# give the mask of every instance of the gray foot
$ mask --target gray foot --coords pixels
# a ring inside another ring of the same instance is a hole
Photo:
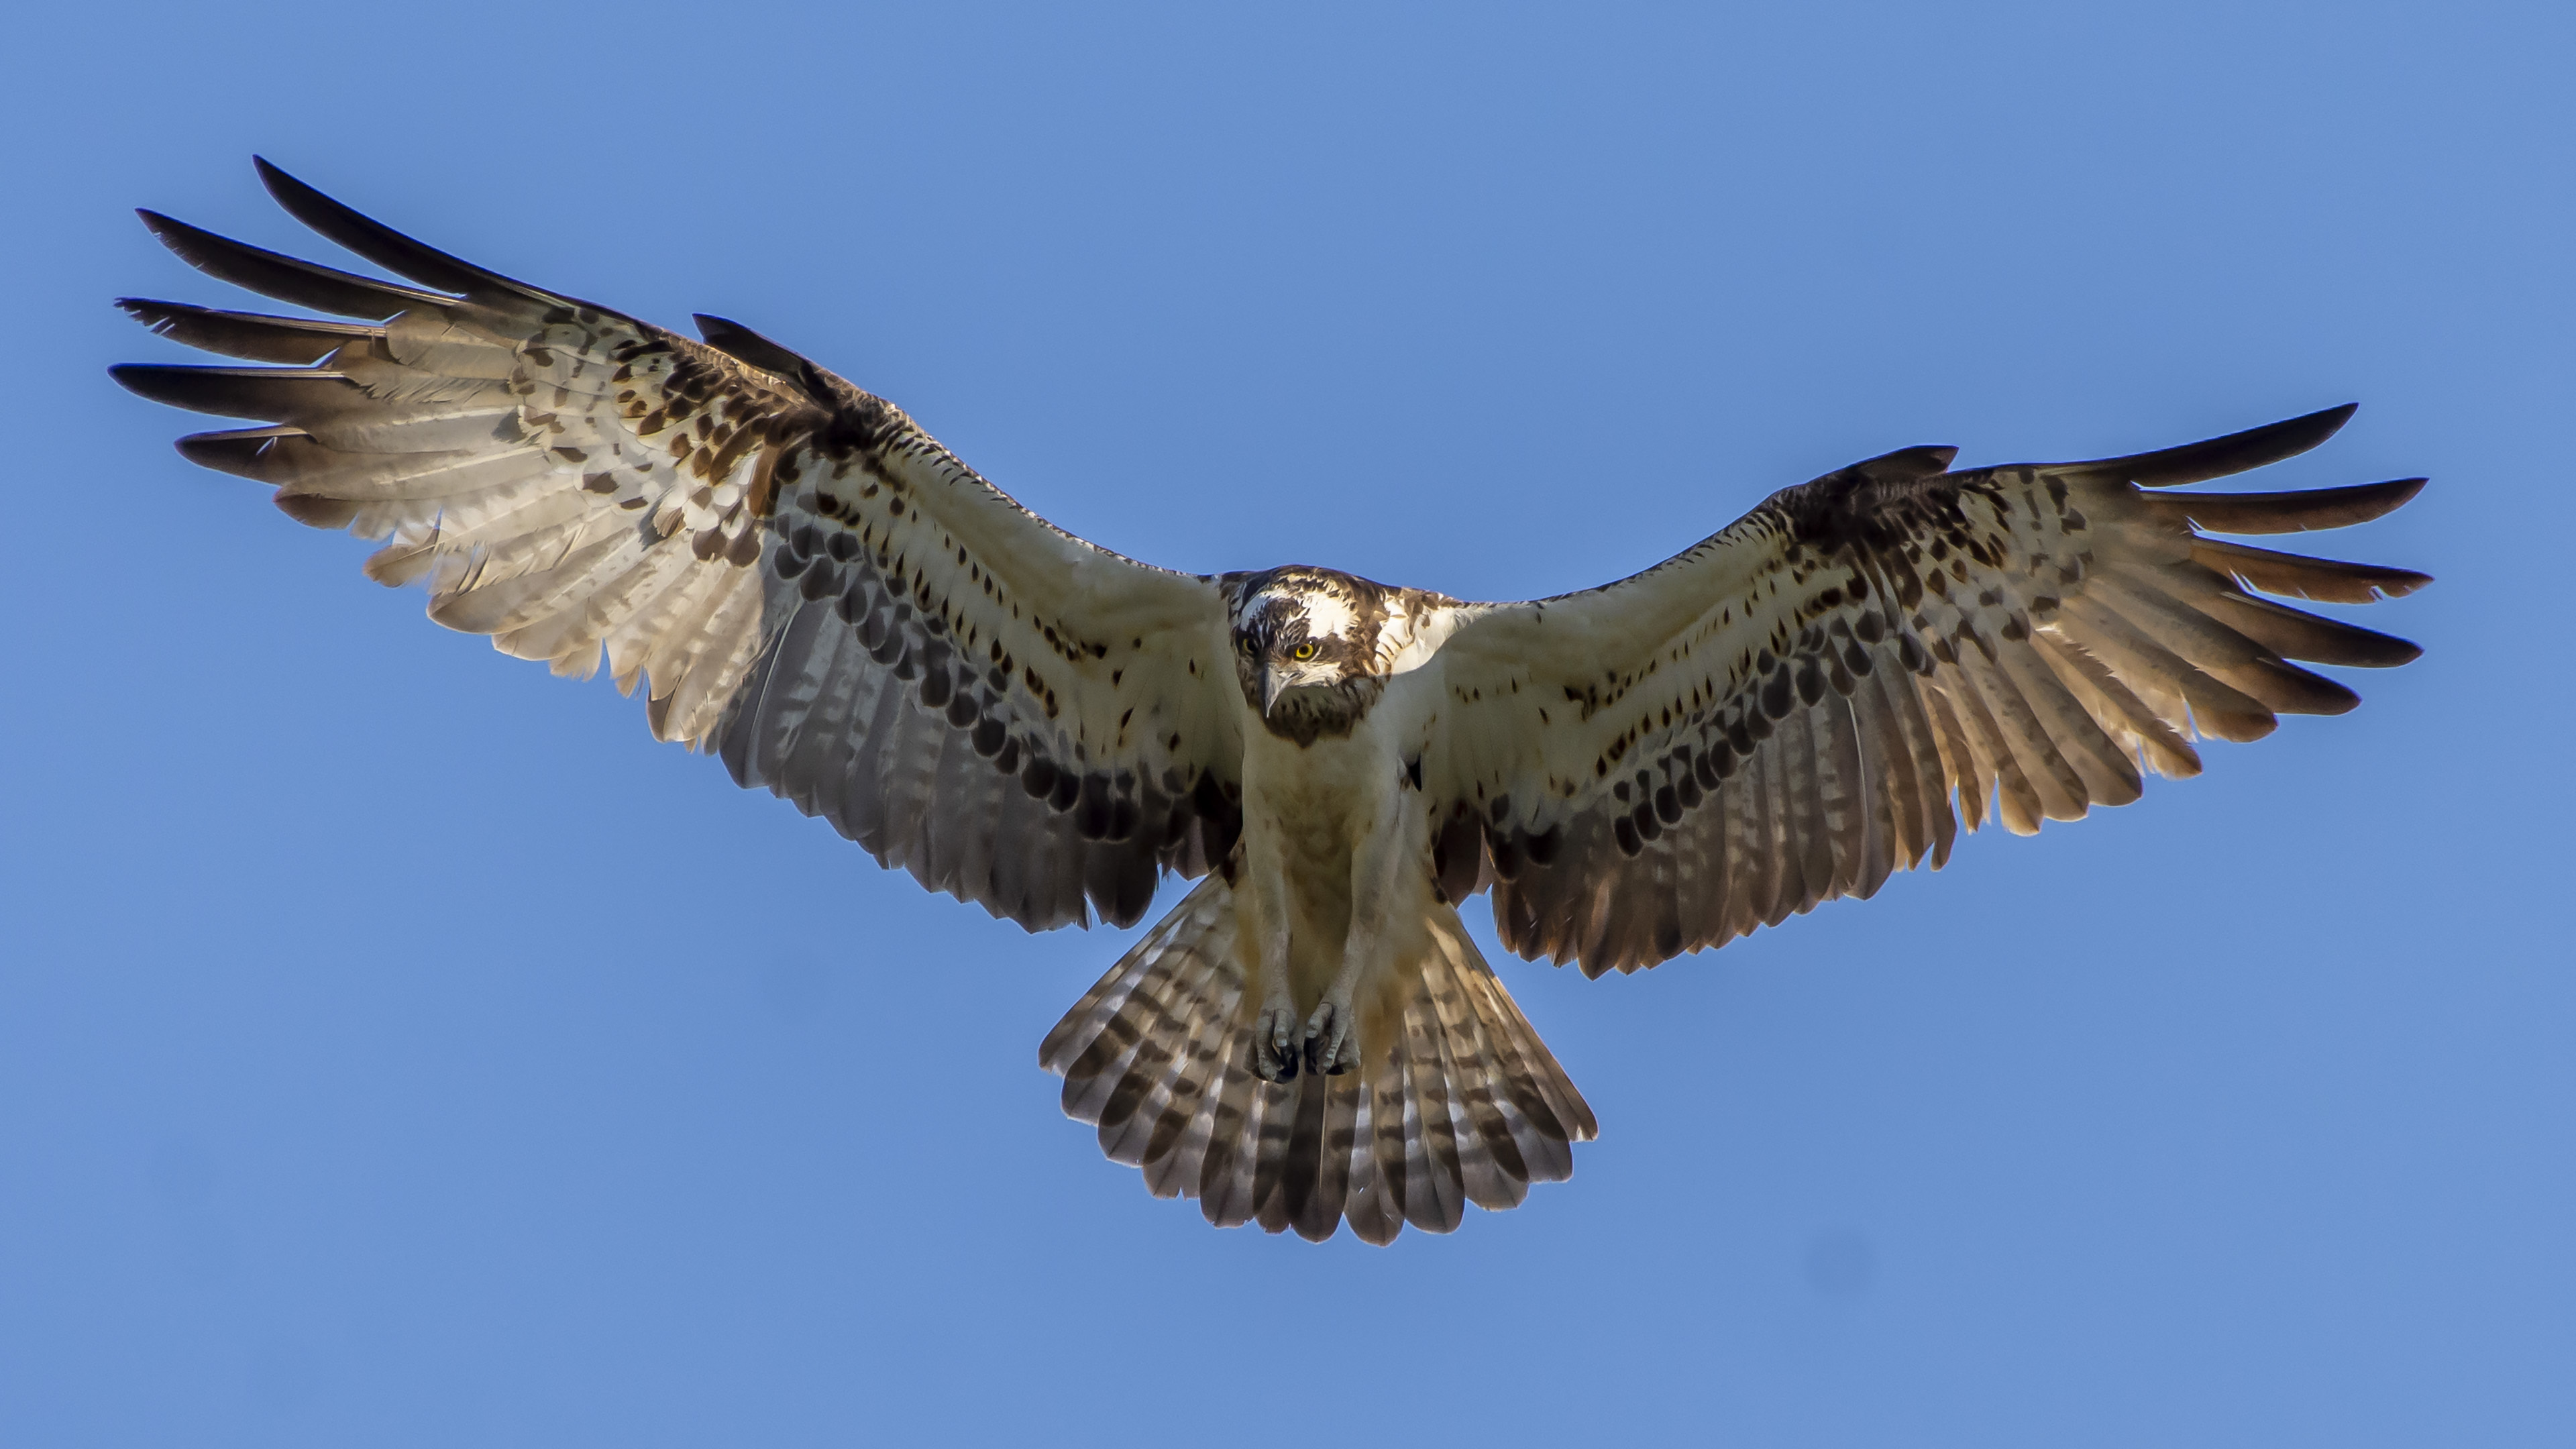
[[[1300,1069],[1299,1034],[1292,1007],[1274,1005],[1264,1008],[1256,1020],[1253,1036],[1253,1070],[1263,1080],[1276,1083],[1294,1081]]]
[[[1325,1075],[1339,1075],[1360,1065],[1352,1012],[1347,1001],[1328,995],[1305,1025],[1302,1054],[1307,1069]]]

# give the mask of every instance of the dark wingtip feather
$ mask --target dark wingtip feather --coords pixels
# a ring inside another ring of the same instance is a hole
[[[108,373],[112,380],[129,391],[148,400],[159,402],[167,400],[158,395],[159,374],[166,370],[153,365],[124,363],[109,366]]]
[[[2424,651],[2413,642],[2299,610],[2242,592],[2230,591],[2202,605],[2203,611],[2223,624],[2284,658],[2327,664],[2377,668],[2394,667],[2415,661]]]
[[[2272,709],[2282,713],[2323,716],[2347,714],[2361,703],[2358,695],[2345,685],[2282,661],[2259,660],[2244,669],[2241,685]]]
[[[147,209],[136,212],[156,238],[189,265],[220,280],[281,300],[325,312],[382,321],[416,304],[447,304],[453,299],[401,284],[357,276],[232,240]]]
[[[272,481],[264,477],[260,465],[261,458],[278,438],[303,435],[300,429],[272,426],[268,427],[193,434],[178,438],[174,444],[177,451],[190,462],[218,471],[259,481]]]
[[[2433,582],[2430,576],[2419,571],[2326,559],[2249,547],[2206,538],[2194,538],[2191,543],[2191,556],[2196,562],[2272,594],[2323,601],[2359,604],[2406,596]]]
[[[2277,462],[2312,449],[2334,435],[2355,413],[2358,403],[2346,404],[2260,427],[2155,452],[2065,466],[2090,475],[2116,477],[2144,488],[2166,488],[2231,475]]]
[[[528,285],[457,258],[376,221],[321,192],[256,155],[253,160],[265,188],[284,210],[313,230],[358,255],[419,282],[457,293],[470,293],[498,288],[545,301],[561,300]]]
[[[382,328],[353,323],[325,322],[205,308],[160,300],[130,297],[115,299],[115,305],[159,335],[202,350],[251,361],[303,365],[316,364],[354,340],[382,336]]]
[[[312,408],[341,402],[354,386],[338,374],[298,369],[128,363],[111,366],[109,375],[122,386],[145,399],[189,410],[223,416],[283,422]]]
[[[168,335],[168,324],[183,305],[139,297],[116,297],[110,304],[159,335]]]
[[[2307,490],[2238,494],[2164,494],[2143,496],[2142,504],[2163,518],[2208,532],[2256,535],[2325,530],[2372,521],[2410,502],[2427,483],[2422,477],[2376,483]]]

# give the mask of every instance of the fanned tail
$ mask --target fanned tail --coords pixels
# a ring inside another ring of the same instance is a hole
[[[1401,1004],[1361,1016],[1364,1071],[1268,1084],[1252,1073],[1251,1029],[1258,1005],[1240,957],[1229,887],[1212,874],[1093,986],[1046,1037],[1040,1064],[1063,1076],[1066,1114],[1094,1125],[1110,1158],[1140,1167],[1154,1195],[1197,1197],[1209,1222],[1328,1239],[1344,1219],[1368,1243],[1390,1243],[1407,1223],[1434,1233],[1458,1227],[1466,1202],[1496,1210],[1518,1205],[1532,1182],[1563,1180],[1572,1174],[1572,1142],[1591,1140],[1598,1128],[1590,1110],[1446,906],[1436,906],[1423,956],[1399,973]]]

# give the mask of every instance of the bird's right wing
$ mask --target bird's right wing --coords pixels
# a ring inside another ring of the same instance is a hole
[[[1196,874],[1223,860],[1239,829],[1239,704],[1216,584],[1130,561],[1052,527],[985,482],[896,409],[743,328],[702,318],[713,346],[480,269],[381,226],[261,162],[270,191],[298,220],[420,286],[361,277],[252,248],[146,212],[146,223],[183,258],[222,280],[359,323],[244,314],[129,298],[126,310],[173,339],[263,367],[125,366],[115,376],[143,397],[267,425],[182,439],[189,459],[276,486],[276,502],[298,520],[390,541],[367,565],[382,583],[427,582],[432,618],[571,675],[607,666],[624,689],[644,684],[656,735],[719,751],[742,784],[768,787],[921,880],[1033,928],[1142,915],[1161,868]]]

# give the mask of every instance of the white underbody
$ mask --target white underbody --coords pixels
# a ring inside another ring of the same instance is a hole
[[[1233,894],[1251,997],[1265,1008],[1286,1008],[1302,1024],[1330,997],[1369,1020],[1371,1004],[1407,982],[1405,969],[1426,950],[1431,913],[1441,908],[1429,870],[1429,824],[1422,794],[1406,780],[1407,762],[1418,757],[1428,725],[1419,704],[1438,695],[1416,676],[1399,676],[1348,735],[1301,746],[1248,721],[1243,766],[1243,866]]]

